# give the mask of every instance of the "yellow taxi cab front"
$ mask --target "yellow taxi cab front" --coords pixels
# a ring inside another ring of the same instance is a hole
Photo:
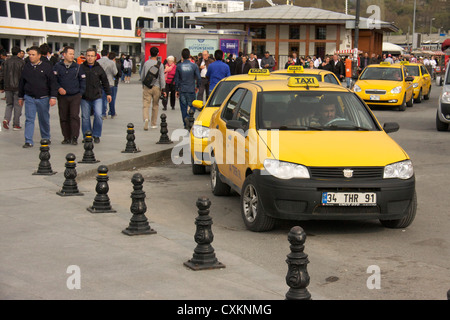
[[[292,76],[301,77],[314,77],[320,82],[325,82],[340,85],[341,83],[337,77],[334,73],[327,70],[321,69],[313,69],[307,68],[305,70],[303,66],[295,65],[291,65],[286,69],[282,69],[272,72],[272,74]]]
[[[397,107],[401,111],[405,111],[407,107],[413,107],[413,84],[414,78],[409,75],[407,70],[403,64],[391,64],[388,62],[382,62],[379,64],[368,65],[360,75],[353,87],[353,91],[370,106],[388,106]]]
[[[427,100],[430,98],[431,90],[431,76],[428,72],[424,65],[420,63],[416,63],[402,62],[406,68],[409,75],[414,77],[413,85],[414,99],[414,103],[420,103],[423,99]]]
[[[403,228],[412,223],[416,212],[415,178],[412,163],[408,155],[387,133],[398,130],[398,123],[386,123],[382,127],[366,104],[353,92],[341,86],[319,82],[314,78],[293,76],[287,80],[257,81],[240,84],[231,91],[211,120],[209,136],[209,150],[211,158],[211,188],[214,195],[228,195],[231,189],[240,194],[241,213],[246,227],[253,231],[265,231],[273,228],[276,219],[300,220],[335,219],[378,219],[386,227]]]
[[[208,154],[204,152],[208,144],[208,137],[210,121],[213,114],[220,106],[231,90],[237,85],[244,82],[268,79],[285,79],[287,76],[279,75],[273,75],[266,69],[250,69],[250,71],[246,74],[233,75],[221,80],[210,94],[204,106],[202,100],[194,100],[193,105],[196,109],[200,110],[200,112],[196,118],[190,133],[191,153],[192,170],[194,174],[201,174],[205,173],[205,166],[210,165],[210,160]]]

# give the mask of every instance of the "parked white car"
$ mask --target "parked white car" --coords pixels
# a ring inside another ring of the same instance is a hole
[[[443,86],[441,94],[439,99],[439,103],[436,118],[436,127],[438,131],[447,131],[450,123],[450,71],[449,73],[450,66],[450,62],[446,69],[446,73],[443,82]]]

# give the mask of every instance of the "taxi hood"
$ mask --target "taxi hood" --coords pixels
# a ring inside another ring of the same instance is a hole
[[[409,159],[408,155],[404,151],[396,142],[383,131],[280,131],[261,135],[259,136],[270,150],[275,159],[310,166],[384,166],[388,164],[404,160]]]

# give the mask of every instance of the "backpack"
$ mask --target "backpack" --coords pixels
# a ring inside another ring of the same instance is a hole
[[[154,80],[158,78],[159,74],[159,71],[161,63],[159,60],[156,65],[151,66],[146,75],[143,81],[143,84],[149,88],[151,89],[153,86],[151,85]]]

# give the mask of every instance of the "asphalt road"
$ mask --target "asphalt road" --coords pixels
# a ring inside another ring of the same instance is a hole
[[[189,165],[175,165],[169,160],[155,166],[111,173],[115,178],[110,180],[110,198],[125,208],[130,202],[130,193],[123,190],[132,190],[130,180],[133,172],[140,172],[145,177],[144,190],[147,194],[148,219],[170,227],[177,232],[194,236],[197,211],[195,203],[198,197],[205,195],[212,201],[211,214],[213,219],[214,247],[219,260],[222,249],[248,260],[258,266],[276,274],[285,275],[287,271],[286,256],[289,252],[287,234],[292,226],[300,225],[307,233],[305,252],[309,257],[308,271],[311,278],[308,289],[329,299],[367,299],[382,300],[387,299],[438,300],[447,299],[446,294],[450,287],[450,268],[449,263],[450,245],[448,197],[447,190],[450,177],[450,148],[446,146],[450,138],[450,132],[437,132],[435,128],[435,115],[440,87],[433,87],[431,99],[409,108],[404,112],[382,109],[373,110],[381,124],[394,121],[399,123],[400,131],[389,134],[410,156],[413,161],[417,183],[418,209],[415,221],[407,229],[386,229],[377,221],[281,221],[271,232],[257,233],[246,230],[241,217],[238,194],[225,197],[215,197],[210,190],[209,174],[194,176]],[[379,288],[369,289],[367,283],[371,283],[377,268],[380,272]],[[92,178],[82,181],[82,188],[91,188],[96,184]]]

